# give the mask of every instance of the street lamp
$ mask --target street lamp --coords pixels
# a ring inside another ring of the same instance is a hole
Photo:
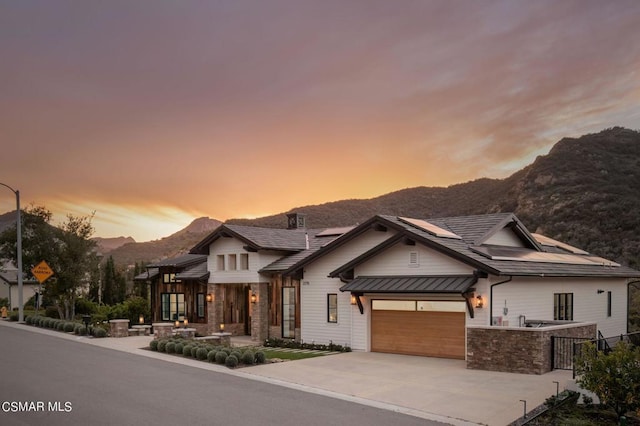
[[[19,315],[19,322],[24,322],[23,299],[23,282],[22,259],[22,244],[21,221],[20,198],[19,190],[15,190],[11,187],[1,182],[0,184],[13,192],[16,196],[17,216],[17,267],[18,293]]]

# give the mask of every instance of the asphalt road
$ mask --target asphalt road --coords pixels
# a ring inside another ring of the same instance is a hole
[[[279,386],[97,347],[81,343],[7,327],[0,327],[0,424],[15,425],[232,425],[280,425],[284,426],[341,425],[443,425],[419,418]]]

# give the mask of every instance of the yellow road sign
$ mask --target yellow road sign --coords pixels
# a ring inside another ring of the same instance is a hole
[[[38,264],[31,269],[33,275],[39,282],[41,284],[54,274],[53,270],[49,266],[44,260]]]

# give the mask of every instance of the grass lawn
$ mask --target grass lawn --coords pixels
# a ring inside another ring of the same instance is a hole
[[[276,358],[290,360],[296,360],[315,357],[324,356],[324,355],[316,353],[308,353],[292,352],[280,351],[276,349],[260,349],[264,353],[267,359],[271,359]]]

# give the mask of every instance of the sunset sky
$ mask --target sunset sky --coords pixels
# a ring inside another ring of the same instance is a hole
[[[640,130],[640,1],[591,1],[385,0],[123,1],[0,0],[0,181],[20,190],[22,205],[43,205],[53,211],[56,222],[64,221],[66,214],[87,215],[93,213],[97,237],[133,236],[139,242],[168,236],[202,215],[221,220],[269,215],[306,205],[351,198],[370,198],[407,187],[451,185],[482,177],[503,178],[530,163],[564,136],[577,136],[617,125]],[[15,199],[9,191],[0,187],[0,213],[15,209]]]

